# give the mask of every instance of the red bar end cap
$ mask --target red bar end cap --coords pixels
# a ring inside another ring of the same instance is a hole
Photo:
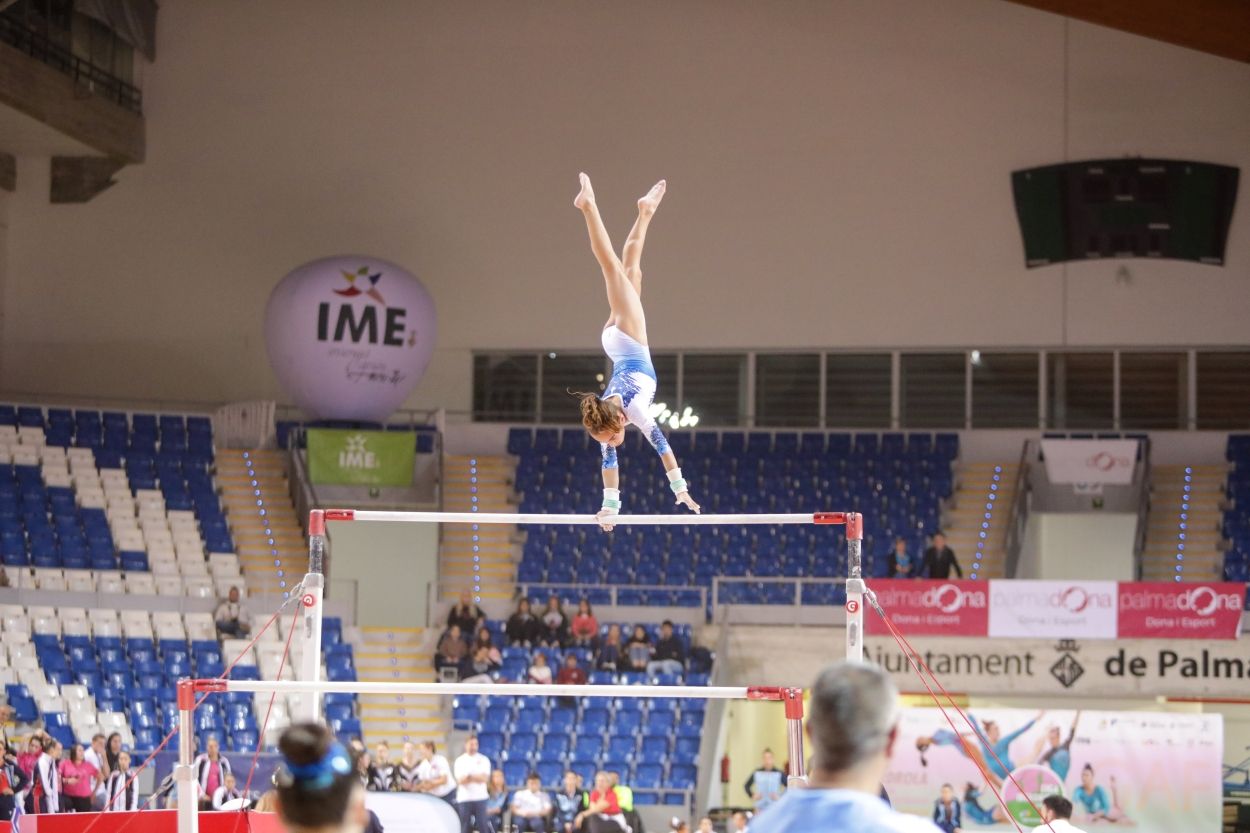
[[[348,509],[326,509],[324,512],[324,519],[327,521],[354,521],[354,510]]]
[[[846,528],[846,538],[849,540],[863,540],[863,516],[859,513],[847,513],[845,518]]]
[[[840,525],[847,522],[848,513],[838,512],[818,512],[813,514],[813,523],[819,525]]]

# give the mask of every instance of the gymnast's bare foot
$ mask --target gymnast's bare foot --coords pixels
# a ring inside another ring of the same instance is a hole
[[[637,203],[640,214],[649,216],[654,213],[661,201],[666,191],[666,180],[662,179],[654,185],[644,197],[640,198]]]
[[[595,197],[591,182],[587,174],[583,173],[579,173],[579,178],[581,189],[575,198],[574,205],[579,209],[584,210],[595,204]]]

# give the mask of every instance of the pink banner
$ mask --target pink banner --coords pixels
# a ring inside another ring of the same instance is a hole
[[[988,632],[989,612],[989,583],[985,581],[958,580],[879,579],[872,581],[870,586],[891,622],[906,636],[919,635],[986,636]],[[888,628],[878,615],[865,616],[867,634],[889,634]]]
[[[1236,639],[1240,633],[1246,588],[1240,583],[1203,583],[1141,582],[1137,583],[1119,583],[1118,588],[1118,637],[1123,638],[1216,639]]]

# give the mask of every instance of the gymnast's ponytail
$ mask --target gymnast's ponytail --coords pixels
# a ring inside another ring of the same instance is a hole
[[[352,794],[360,785],[349,753],[324,726],[312,723],[302,723],[291,726],[281,736],[278,746],[284,762],[274,777],[281,819],[289,827],[311,829],[331,827],[347,827]]]
[[[617,403],[601,398],[595,393],[570,392],[579,398],[583,425],[593,434],[605,432],[614,433],[621,429],[621,410]]]

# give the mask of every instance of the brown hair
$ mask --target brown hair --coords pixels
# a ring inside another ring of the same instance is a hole
[[[574,393],[580,400],[580,407],[583,425],[592,433],[607,432],[615,432],[620,430],[623,416],[621,407],[614,402],[604,399],[593,393]]]

